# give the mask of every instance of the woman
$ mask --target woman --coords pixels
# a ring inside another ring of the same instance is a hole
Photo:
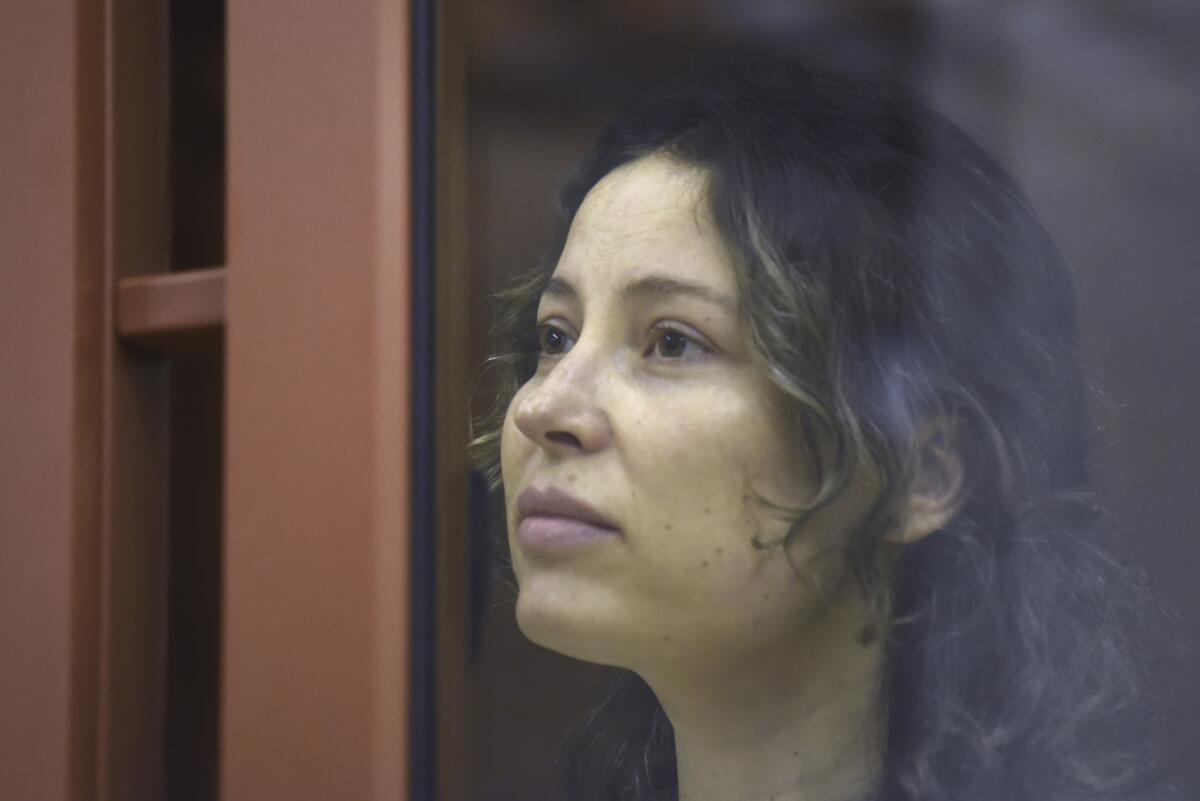
[[[633,106],[611,122],[564,188],[554,257],[503,294],[499,329],[508,376],[498,405],[475,444],[479,461],[503,492],[520,627],[531,640],[564,654],[620,668],[612,695],[587,723],[572,764],[571,797],[617,799],[1126,799],[1141,791],[1144,762],[1127,722],[1138,672],[1119,625],[1143,606],[1135,580],[1104,554],[1086,467],[1087,411],[1070,278],[1049,238],[1004,170],[960,130],[888,83],[780,69],[699,77]]]

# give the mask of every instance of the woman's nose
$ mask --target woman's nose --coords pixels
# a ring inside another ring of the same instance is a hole
[[[550,452],[562,455],[576,455],[601,451],[611,442],[612,432],[608,415],[598,403],[596,390],[600,379],[595,361],[579,351],[579,345],[562,358],[542,377],[535,377],[517,399],[514,411],[514,423],[524,435]]]

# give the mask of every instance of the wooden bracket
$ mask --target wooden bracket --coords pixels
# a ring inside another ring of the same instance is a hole
[[[165,356],[220,352],[224,338],[226,269],[218,268],[136,276],[118,279],[115,297],[115,321],[117,335],[124,341]]]

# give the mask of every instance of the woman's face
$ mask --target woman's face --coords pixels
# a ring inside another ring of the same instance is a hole
[[[751,488],[776,504],[800,505],[814,493],[807,455],[789,438],[765,376],[747,355],[739,322],[737,290],[730,260],[706,212],[704,172],[654,155],[616,169],[590,191],[574,219],[563,253],[536,313],[543,348],[536,375],[518,390],[503,425],[502,458],[509,540],[519,589],[517,619],[526,636],[539,644],[579,658],[643,671],[692,664],[735,667],[740,661],[770,652],[820,615],[844,570],[837,544],[862,505],[862,492],[851,491],[807,525],[790,550],[753,547],[754,537],[769,543],[784,537],[790,525],[752,500]]]

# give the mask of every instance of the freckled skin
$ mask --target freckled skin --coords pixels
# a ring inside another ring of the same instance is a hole
[[[806,453],[788,442],[764,372],[748,358],[737,314],[684,295],[632,300],[621,295],[623,286],[650,275],[698,283],[736,302],[737,290],[728,255],[704,210],[704,174],[657,156],[616,169],[590,191],[575,219],[554,274],[574,286],[578,299],[544,296],[538,309],[538,323],[551,323],[569,334],[573,344],[562,353],[543,357],[535,376],[519,389],[508,411],[502,434],[502,461],[513,563],[520,590],[517,606],[518,624],[532,641],[577,658],[631,668],[647,676],[695,669],[698,663],[721,672],[792,641],[826,601],[818,587],[836,583],[840,560],[812,558],[836,545],[856,509],[830,505],[797,540],[790,562],[782,550],[752,548],[755,535],[768,542],[782,539],[789,525],[756,506],[748,487],[779,503],[799,505],[814,492]],[[618,524],[623,535],[551,560],[524,553],[515,539],[517,495],[528,487],[570,485],[571,491]],[[658,354],[654,327],[665,320],[703,344],[677,359]],[[793,566],[810,564],[829,576],[798,577]],[[664,632],[669,632],[673,647],[664,653]]]

